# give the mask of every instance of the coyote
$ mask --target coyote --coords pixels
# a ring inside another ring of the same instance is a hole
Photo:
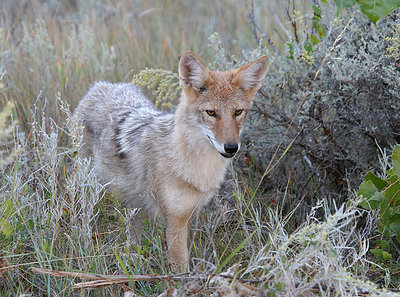
[[[132,84],[122,83],[95,82],[77,106],[75,117],[83,124],[83,141],[82,154],[93,157],[94,165],[100,178],[109,183],[112,191],[118,193],[127,206],[140,208],[134,224],[135,235],[139,241],[142,231],[141,218],[159,215],[164,219],[166,226],[166,235],[169,257],[175,270],[187,270],[189,258],[188,247],[188,236],[191,216],[196,211],[208,203],[223,182],[226,169],[230,160],[240,149],[240,134],[246,115],[268,69],[269,59],[264,56],[237,69],[224,72],[208,70],[199,60],[193,52],[187,51],[181,57],[179,63],[179,76],[182,93],[175,114],[158,111],[138,87]]]

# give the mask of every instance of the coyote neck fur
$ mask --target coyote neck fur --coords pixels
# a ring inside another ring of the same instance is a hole
[[[223,181],[226,169],[230,159],[223,158],[212,146],[195,121],[187,117],[190,111],[185,99],[181,97],[181,102],[178,106],[174,118],[174,129],[172,135],[172,143],[174,147],[174,154],[170,156],[174,159],[173,166],[175,173],[183,180],[194,187],[198,191],[205,194],[214,193]]]

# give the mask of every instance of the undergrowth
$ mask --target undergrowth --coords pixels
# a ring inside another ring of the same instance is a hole
[[[313,1],[274,2],[269,7],[263,1],[221,1],[214,5],[199,1],[166,1],[164,5],[175,8],[165,12],[157,1],[90,1],[81,4],[76,1],[21,1],[0,2],[0,258],[0,294],[6,296],[119,296],[132,291],[138,296],[194,295],[201,296],[395,296],[400,284],[396,267],[398,259],[379,261],[371,252],[379,217],[377,212],[361,209],[355,191],[368,168],[388,168],[391,159],[383,153],[399,141],[398,58],[398,24],[394,24],[398,11],[380,22],[376,28],[358,11],[348,10],[337,19],[333,2],[312,8]],[[250,114],[243,138],[243,151],[232,166],[218,197],[193,220],[191,243],[191,273],[160,281],[133,281],[100,288],[75,289],[84,279],[36,273],[32,268],[103,275],[170,275],[162,222],[146,220],[141,246],[131,244],[130,224],[137,211],[119,204],[117,196],[111,195],[93,173],[91,159],[81,159],[78,154],[81,143],[79,128],[71,119],[71,110],[94,80],[131,81],[134,72],[136,84],[153,87],[154,102],[161,108],[173,110],[178,90],[176,69],[179,53],[192,48],[207,61],[211,70],[237,67],[264,54],[270,57],[270,71]],[[344,35],[325,60],[336,38],[348,23]],[[320,64],[322,69],[318,79],[313,80]]]
[[[77,133],[80,129],[71,122],[67,127],[59,127],[54,124],[48,129],[34,120],[32,124],[32,142],[28,143],[21,135],[17,137],[22,150],[13,163],[2,173],[0,203],[8,209],[3,219],[10,224],[11,230],[3,224],[1,229],[2,257],[10,264],[5,275],[0,279],[0,286],[7,296],[22,294],[71,296],[75,291],[73,287],[77,280],[31,273],[30,267],[76,272],[110,275],[127,275],[168,274],[170,267],[166,256],[165,237],[162,231],[162,222],[147,221],[141,247],[130,245],[129,232],[130,221],[136,210],[121,208],[116,198],[105,192],[104,187],[97,179],[92,170],[91,161],[77,156],[80,143]],[[246,286],[250,293],[262,292],[266,295],[291,295],[318,294],[349,296],[366,292],[379,296],[387,294],[376,285],[369,282],[367,273],[373,264],[365,257],[368,250],[368,240],[363,234],[368,226],[363,229],[357,228],[357,222],[362,214],[353,195],[346,205],[331,210],[327,201],[319,201],[301,226],[289,233],[286,226],[290,217],[282,215],[282,206],[263,212],[257,204],[248,202],[252,196],[244,191],[236,176],[226,184],[233,189],[234,204],[228,199],[217,200],[193,222],[192,268],[194,279],[176,287],[177,294],[207,294],[218,291],[223,296],[233,292],[242,296],[237,284],[232,286],[230,280],[219,277],[212,278],[210,283],[204,282],[201,276],[226,271],[240,279],[257,279],[259,283]],[[130,289],[142,296],[160,294],[168,289],[168,283],[161,282],[150,284],[143,282],[130,283]],[[129,287],[125,285],[97,289],[96,293],[107,296],[120,294]],[[60,129],[66,129],[74,146],[60,147],[58,141]],[[63,105],[61,110],[68,113],[68,107]],[[317,213],[324,213],[322,219]]]

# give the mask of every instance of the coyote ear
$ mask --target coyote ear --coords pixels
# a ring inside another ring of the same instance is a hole
[[[234,77],[231,83],[239,85],[243,89],[247,91],[252,91],[257,92],[261,86],[261,83],[265,76],[268,70],[269,64],[269,60],[267,56],[264,56],[256,60],[237,69]]]
[[[181,57],[179,63],[179,71],[180,83],[183,89],[190,86],[199,91],[205,84],[208,78],[208,74],[206,69],[198,59],[192,51],[186,51]]]

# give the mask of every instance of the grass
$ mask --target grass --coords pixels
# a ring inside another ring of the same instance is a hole
[[[126,284],[76,291],[73,285],[81,280],[33,273],[30,267],[108,275],[168,275],[170,270],[167,257],[162,221],[146,221],[141,247],[130,244],[130,223],[135,212],[120,205],[117,198],[107,193],[93,172],[90,161],[76,157],[80,147],[79,128],[70,119],[72,110],[94,80],[131,81],[134,74],[147,67],[176,71],[179,54],[191,48],[208,63],[213,63],[215,53],[223,48],[240,58],[243,49],[258,47],[246,16],[251,10],[251,2],[225,0],[211,3],[200,1],[115,1],[111,0],[82,2],[73,1],[6,1],[0,2],[0,123],[9,123],[0,129],[0,151],[6,158],[0,158],[0,291],[5,296],[74,296],[120,296],[126,290],[134,291],[138,296],[157,296],[168,290],[184,295],[208,296],[212,294],[240,296],[251,295],[257,291],[267,296],[292,295],[351,296],[363,292],[378,296],[390,295],[368,280],[368,273],[378,267],[367,258],[368,242],[363,234],[372,226],[356,227],[362,214],[356,206],[356,195],[350,195],[351,199],[346,206],[328,207],[332,203],[322,199],[302,224],[295,226],[289,222],[296,209],[286,215],[282,208],[285,200],[291,199],[289,190],[267,199],[277,202],[274,208],[262,205],[261,193],[254,190],[259,181],[254,179],[251,171],[231,169],[220,198],[215,200],[193,220],[191,244],[191,265],[194,279],[184,282],[160,281],[132,281]],[[290,23],[277,24],[276,17],[285,16],[285,5],[278,1],[270,3],[258,1],[254,15],[260,22],[278,50],[282,50],[284,31],[291,31]],[[210,278],[199,277],[227,271],[236,278],[260,280],[254,284],[224,278],[220,275]],[[210,35],[217,31],[222,44],[208,47]],[[300,7],[301,1],[288,3],[290,11],[301,8],[307,11],[309,4]],[[7,130],[13,119],[20,124]],[[288,178],[287,189],[293,186]],[[388,282],[389,278],[383,275],[382,280]]]
[[[235,32],[236,36],[225,36],[226,40],[245,37],[249,41],[251,36],[246,27],[245,7],[238,2],[224,1],[212,6],[188,1],[166,1],[162,5],[157,1],[103,1],[79,4],[77,9],[67,3],[75,2],[50,1],[42,5],[37,1],[3,1],[1,5],[1,42],[3,67],[7,72],[3,79],[3,100],[18,102],[17,109],[20,122],[25,123],[32,120],[30,111],[36,98],[41,91],[41,98],[48,98],[48,114],[59,123],[63,120],[63,115],[57,109],[55,99],[58,93],[74,107],[94,80],[131,81],[133,74],[146,67],[176,69],[179,56],[185,49],[193,49],[201,55],[205,54],[208,36],[215,31],[224,32]],[[168,10],[167,6],[175,9]]]

